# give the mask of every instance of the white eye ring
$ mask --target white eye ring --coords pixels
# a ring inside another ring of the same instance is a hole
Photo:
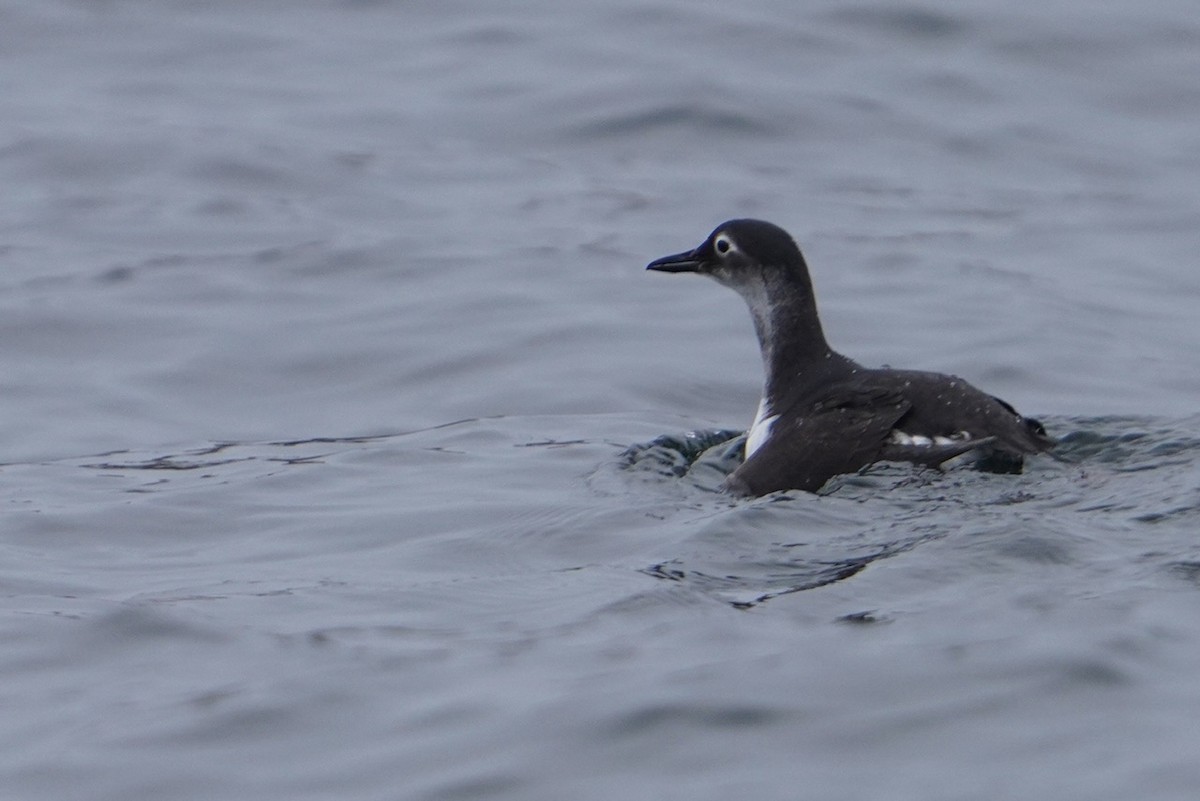
[[[722,234],[714,239],[714,248],[717,253],[721,255],[725,255],[733,249],[733,241],[727,236]]]

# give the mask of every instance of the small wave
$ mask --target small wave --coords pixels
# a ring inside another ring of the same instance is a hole
[[[940,471],[879,463],[858,474],[835,478],[819,495],[795,492],[730,502],[698,513],[695,504],[682,506],[666,524],[691,527],[692,533],[674,544],[680,550],[642,569],[645,574],[661,580],[685,584],[736,608],[749,609],[770,599],[859,577],[875,562],[917,549],[931,541],[960,538],[983,563],[998,562],[1013,570],[1061,568],[1083,559],[1097,531],[1136,533],[1149,524],[1162,529],[1169,541],[1171,527],[1193,527],[1200,516],[1200,420],[1168,421],[1137,417],[1057,418],[1047,422],[1063,442],[1052,458],[1032,458],[1021,475],[997,475],[958,467]],[[711,490],[690,476],[707,452],[702,447],[731,433],[722,431],[663,437],[625,451],[625,469],[651,474],[663,486],[681,484]],[[1162,555],[1172,573],[1194,582],[1195,558],[1183,558],[1165,543]],[[737,468],[737,459],[726,458],[708,462],[727,471]]]
[[[684,103],[673,105],[610,114],[581,123],[574,128],[576,135],[591,139],[643,135],[664,130],[670,131],[683,130],[701,133],[705,132],[728,135],[767,137],[779,133],[775,126],[755,116],[730,110],[712,108],[700,103]]]

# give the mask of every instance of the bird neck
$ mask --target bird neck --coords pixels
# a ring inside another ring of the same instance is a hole
[[[751,312],[764,365],[765,377],[763,399],[767,407],[776,412],[784,396],[800,392],[846,365],[853,365],[845,358],[831,349],[824,335],[810,283],[806,280],[776,278],[762,282],[743,293]]]

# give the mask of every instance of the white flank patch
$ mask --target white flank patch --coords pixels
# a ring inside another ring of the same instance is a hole
[[[778,415],[769,414],[769,410],[766,404],[766,400],[764,397],[759,404],[755,419],[750,429],[745,446],[744,458],[748,459],[756,451],[769,439],[773,423],[778,419]]]

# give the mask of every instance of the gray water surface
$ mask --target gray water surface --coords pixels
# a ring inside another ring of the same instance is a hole
[[[1193,799],[1200,782],[1200,541],[1200,269],[1200,25],[1191,2],[896,3],[264,2],[0,2],[0,710],[0,794],[6,799],[938,799]],[[806,250],[830,341],[861,362],[954,372],[1041,418],[1064,444],[1017,476],[885,466],[838,480],[825,492],[736,501],[713,491],[730,463],[716,430],[742,430],[753,416],[762,374],[750,321],[737,296],[701,278],[644,273],[649,259],[692,246],[724,218],[758,215],[787,227]]]

